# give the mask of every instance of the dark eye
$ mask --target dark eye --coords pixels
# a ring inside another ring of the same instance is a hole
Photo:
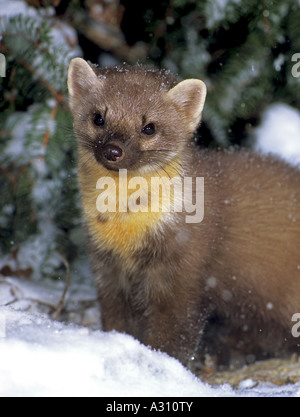
[[[145,125],[142,130],[142,134],[143,133],[148,136],[150,136],[154,134],[155,132],[155,125],[152,123],[148,123],[150,124]]]
[[[100,113],[96,113],[95,115],[94,113],[94,117],[93,121],[96,126],[103,126],[104,124],[104,120]]]

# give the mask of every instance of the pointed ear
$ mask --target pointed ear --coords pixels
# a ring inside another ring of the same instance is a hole
[[[190,130],[193,132],[197,127],[200,122],[206,96],[206,88],[205,84],[201,80],[193,79],[188,79],[179,83],[174,87],[167,92],[167,96],[172,102],[182,116],[182,117],[186,122]]]
[[[76,101],[82,101],[85,96],[91,91],[91,89],[95,90],[95,87],[99,84],[99,80],[97,76],[90,65],[84,60],[80,58],[73,58],[70,63],[68,73],[68,82],[69,102],[71,110],[73,110],[76,104]]]

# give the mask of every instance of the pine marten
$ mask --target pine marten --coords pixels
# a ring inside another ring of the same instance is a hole
[[[280,355],[297,350],[298,340],[291,335],[292,315],[300,311],[300,171],[277,159],[258,155],[245,150],[221,151],[203,149],[194,145],[193,135],[200,122],[206,95],[206,87],[202,81],[194,79],[180,81],[168,72],[137,66],[120,66],[102,69],[79,58],[71,60],[68,78],[69,99],[78,145],[78,170],[83,210],[89,238],[89,249],[98,290],[102,314],[102,324],[105,331],[115,330],[133,335],[143,343],[177,358],[186,366],[190,366],[193,358],[203,358],[204,352],[211,352],[226,362],[231,351],[257,358]],[[163,181],[175,178],[187,187],[187,200],[174,186],[170,193],[163,193]],[[152,178],[160,180],[159,194],[152,196]],[[194,220],[190,207],[199,208],[198,216]],[[194,183],[184,183],[185,178],[192,178]],[[197,189],[196,178],[203,181]],[[183,210],[174,210],[175,203]]]

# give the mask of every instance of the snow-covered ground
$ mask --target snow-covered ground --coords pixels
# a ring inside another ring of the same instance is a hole
[[[49,311],[58,304],[63,288],[63,283],[38,283],[26,282],[9,277],[0,279],[0,396],[105,396],[109,397],[128,396],[191,396],[195,397],[212,396],[300,396],[300,383],[280,387],[265,383],[256,386],[249,380],[243,381],[235,391],[228,385],[212,387],[204,383],[189,372],[177,361],[162,353],[152,351],[129,336],[116,333],[105,333],[96,329],[90,321],[99,319],[95,299],[96,292],[93,288],[77,284],[69,290],[66,303],[73,315],[80,304],[90,306],[78,320],[73,316],[72,322],[89,322],[90,328],[75,324],[66,324],[49,319]],[[267,153],[271,147],[278,154],[296,163],[300,163],[300,114],[296,110],[278,103],[266,112],[262,125],[256,130],[257,148]]]
[[[54,322],[40,316],[15,311],[10,308],[0,308],[0,314],[5,322],[7,329],[5,338],[0,339],[0,395],[69,396],[196,396],[215,395],[222,392],[228,395],[232,394],[232,390],[228,387],[215,390],[204,384],[189,373],[176,361],[161,353],[153,352],[141,345],[130,336],[116,333],[104,333],[100,331],[91,331],[86,328]]]
[[[26,282],[13,278],[1,279],[0,316],[0,396],[88,396],[111,397],[181,397],[232,396],[300,396],[300,383],[279,387],[265,383],[258,386],[248,379],[241,382],[239,388],[234,390],[227,384],[214,387],[204,383],[188,371],[176,360],[163,353],[153,351],[142,345],[130,336],[115,332],[107,333],[74,324],[66,324],[49,319],[48,314],[41,312],[41,306],[55,306],[60,298],[62,286],[47,282],[43,284]],[[74,289],[71,286],[69,298],[65,301],[68,305],[93,299],[93,290],[76,284]],[[31,314],[23,310],[30,309]]]
[[[278,387],[267,384],[254,388],[250,380],[243,381],[236,392],[227,384],[214,388],[202,382],[190,373],[177,361],[160,352],[153,352],[129,336],[117,333],[104,333],[100,331],[92,331],[86,328],[54,322],[39,315],[14,310],[10,307],[0,307],[0,396],[62,396],[137,397],[141,396],[152,397],[176,397],[233,396],[300,396],[300,384]]]
[[[107,333],[74,324],[66,324],[49,319],[47,314],[41,312],[41,305],[54,306],[58,303],[61,292],[61,285],[32,283],[10,278],[0,280],[1,291],[0,306],[0,396],[88,396],[111,397],[175,397],[238,396],[300,396],[300,383],[278,387],[271,384],[263,383],[258,386],[248,379],[240,383],[239,389],[234,390],[227,384],[214,387],[204,383],[188,371],[176,360],[163,353],[153,351],[142,345],[130,336],[115,332]],[[67,304],[87,300],[93,298],[93,290],[89,290],[84,286],[76,285],[75,290],[71,288],[72,295],[66,300]],[[35,312],[27,313],[24,308]],[[10,306],[2,306],[9,302]]]

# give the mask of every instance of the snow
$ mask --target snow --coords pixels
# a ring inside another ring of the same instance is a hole
[[[89,328],[71,323],[67,324],[50,320],[47,307],[55,307],[58,303],[64,286],[63,282],[46,281],[42,283],[31,282],[9,277],[0,280],[0,396],[198,396],[234,395],[233,389],[227,385],[215,389],[203,383],[189,372],[176,360],[160,352],[155,352],[144,346],[130,336],[115,332],[105,333],[99,330],[91,330],[101,320],[94,309],[99,305],[92,306],[89,317],[85,317],[89,322]],[[77,284],[69,289],[69,295],[66,301],[67,307],[76,311],[76,303],[87,302],[96,297],[96,290],[91,286]],[[94,325],[89,321],[95,318]],[[73,317],[74,322],[79,318]]]
[[[18,312],[6,307],[0,309],[0,315],[4,316],[7,329],[6,337],[0,342],[1,359],[0,364],[0,394],[7,396],[27,395],[44,396],[143,396],[147,395],[156,396],[186,395],[194,396],[215,395],[215,390],[201,382],[183,368],[180,363],[164,354],[151,351],[140,344],[131,337],[126,335],[115,333],[104,333],[100,331],[91,331],[86,328],[57,323],[38,316],[22,312]],[[218,388],[228,395],[232,392],[231,388]]]
[[[212,387],[202,382],[188,371],[176,360],[163,353],[153,351],[142,345],[130,336],[114,332],[93,331],[85,327],[55,322],[38,314],[27,313],[8,307],[0,307],[0,396],[59,396],[140,397],[176,397],[237,396],[300,396],[300,384],[278,387],[266,384],[257,389],[252,380],[248,379],[241,383],[239,389],[235,391],[228,385]]]
[[[231,14],[235,8],[236,7],[241,4],[241,0],[213,0],[215,1],[207,2],[206,7],[205,13],[206,19],[206,23],[208,28],[214,28],[217,24],[219,22],[225,19],[225,18],[227,14],[231,15]]]
[[[263,123],[257,128],[255,133],[256,141],[255,149],[260,152],[265,153],[271,153],[284,159],[291,164],[300,164],[300,112],[297,110],[285,104],[277,103],[268,108],[263,115]]]
[[[8,17],[14,16],[17,14],[21,14],[29,16],[37,17],[38,16],[38,12],[37,11],[34,7],[30,7],[22,0],[10,0],[9,2],[6,0],[0,0],[0,11],[1,9],[0,15],[4,15]]]
[[[51,27],[51,36],[54,40],[53,44],[57,47],[65,47],[68,51],[71,47],[70,57],[65,56],[64,59],[82,55],[82,51],[78,44],[76,31],[69,25],[59,19],[55,19],[55,9],[52,7],[47,7],[38,9],[29,5],[23,0],[0,0],[0,17],[5,16],[10,18],[20,14],[27,17],[33,17],[40,20],[43,15],[48,17],[48,21]]]

